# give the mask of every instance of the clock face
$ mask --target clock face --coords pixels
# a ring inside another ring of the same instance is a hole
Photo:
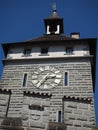
[[[59,85],[61,81],[62,76],[59,70],[54,67],[48,66],[43,66],[39,68],[33,72],[32,77],[32,83],[36,88],[49,89],[50,89]]]

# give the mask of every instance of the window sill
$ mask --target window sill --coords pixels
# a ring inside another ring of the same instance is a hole
[[[63,55],[75,55],[75,53],[66,53]]]
[[[33,55],[22,55],[22,57],[31,57]]]
[[[49,56],[49,54],[41,54],[38,56]]]

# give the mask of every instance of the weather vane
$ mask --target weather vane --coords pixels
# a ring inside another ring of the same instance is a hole
[[[52,4],[53,11],[56,11],[56,2]]]

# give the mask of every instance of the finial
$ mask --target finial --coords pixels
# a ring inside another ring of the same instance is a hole
[[[56,3],[54,3],[52,4],[53,12],[56,12]]]

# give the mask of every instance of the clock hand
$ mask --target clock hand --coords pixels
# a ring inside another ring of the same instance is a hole
[[[55,78],[57,76],[54,74],[50,74],[52,75],[48,75],[47,78]]]
[[[37,88],[38,87],[46,80],[48,75],[50,74],[48,72],[47,75],[46,75],[41,79],[43,80],[39,80],[41,81],[37,84]]]

